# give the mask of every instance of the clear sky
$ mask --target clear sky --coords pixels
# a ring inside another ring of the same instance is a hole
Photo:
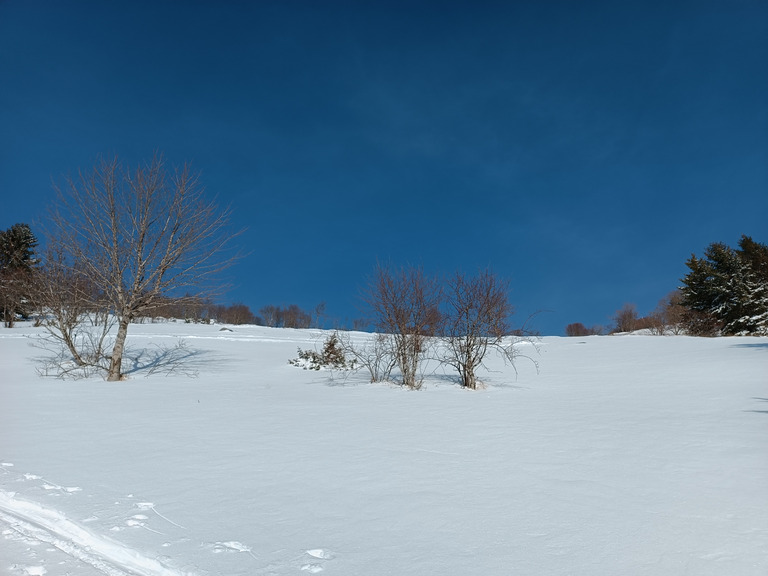
[[[687,258],[716,240],[735,245],[742,233],[768,243],[768,3],[762,0],[623,2],[518,2],[316,1],[0,0],[0,230],[19,222],[37,223],[53,194],[51,182],[114,154],[134,165],[160,150],[171,165],[190,161],[210,193],[234,209],[234,228],[248,227],[239,244],[249,253],[233,270],[235,286],[226,298],[248,304],[255,313],[262,305],[295,303],[309,310],[324,300],[329,315],[343,321],[358,317],[358,293],[377,261],[420,265],[437,274],[489,267],[510,281],[518,325],[538,310],[533,326],[546,334],[563,334],[566,323],[603,324],[627,301],[645,313],[680,282]]]

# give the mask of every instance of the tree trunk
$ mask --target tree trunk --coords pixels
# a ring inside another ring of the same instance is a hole
[[[107,381],[118,381],[122,379],[121,367],[129,321],[122,317],[119,322],[118,329],[111,358]]]

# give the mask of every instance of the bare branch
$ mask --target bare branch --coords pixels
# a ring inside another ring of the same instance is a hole
[[[214,292],[216,275],[233,263],[237,256],[226,256],[226,250],[237,233],[231,233],[228,228],[230,212],[207,200],[196,175],[186,166],[168,175],[162,156],[156,156],[149,162],[130,172],[116,159],[101,161],[90,174],[80,173],[78,180],[68,179],[64,189],[58,189],[58,203],[51,214],[55,242],[62,252],[61,265],[77,267],[77,274],[100,293],[104,310],[110,311],[117,317],[118,329],[111,355],[107,378],[115,381],[122,377],[121,365],[128,324],[138,317],[150,314],[154,308],[164,305],[169,297],[188,297],[198,301]]]
[[[364,294],[364,299],[371,309],[376,320],[377,331],[392,338],[392,350],[397,365],[400,370],[403,385],[413,388],[419,388],[422,382],[419,370],[420,363],[428,352],[432,338],[439,330],[441,319],[439,309],[441,289],[437,279],[426,275],[421,268],[411,267],[392,271],[390,267],[378,264]]]

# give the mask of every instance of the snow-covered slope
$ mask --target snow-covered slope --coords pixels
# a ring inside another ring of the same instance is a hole
[[[128,382],[61,381],[37,377],[34,365],[44,352],[30,345],[35,328],[0,329],[0,575],[282,575],[314,573],[377,576],[532,574],[561,575],[766,575],[768,563],[768,339],[710,339],[635,336],[543,339],[538,354],[540,373],[521,360],[519,374],[492,358],[485,391],[459,390],[450,374],[435,369],[420,392],[366,382],[366,376],[303,371],[287,364],[298,348],[319,345],[320,333],[252,327],[218,327],[168,323],[131,326],[128,342],[135,352],[184,337],[193,353],[186,364],[198,377],[133,374]]]

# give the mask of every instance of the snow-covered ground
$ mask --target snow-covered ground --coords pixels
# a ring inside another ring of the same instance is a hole
[[[317,332],[248,327],[221,327],[169,323],[130,326],[132,354],[185,338],[193,354],[186,363],[199,377],[132,374],[128,381],[110,384],[101,380],[62,381],[39,377],[34,369],[43,351],[30,345],[35,328],[0,329],[0,575],[282,575],[320,573],[331,575],[544,575],[765,576],[768,572],[768,338],[703,339],[648,336],[544,338],[536,355],[541,373],[523,359],[515,371],[493,358],[484,391],[458,389],[450,373],[434,371],[421,392],[366,382],[365,373],[348,376],[300,370],[286,362],[323,338]]]

